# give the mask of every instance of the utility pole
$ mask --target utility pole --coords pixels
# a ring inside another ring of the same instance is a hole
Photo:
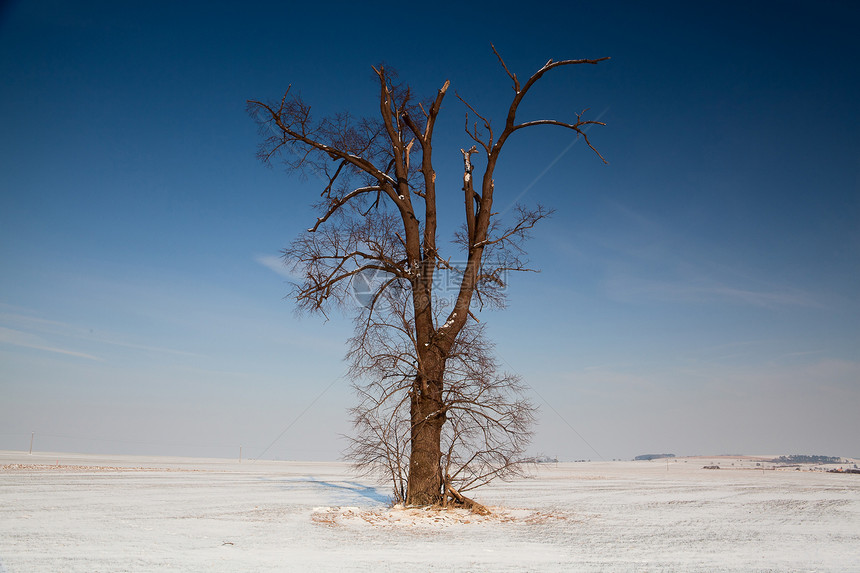
[[[29,454],[27,455],[32,455],[32,451],[34,438],[34,432],[32,432],[31,435],[31,439],[30,443]]]

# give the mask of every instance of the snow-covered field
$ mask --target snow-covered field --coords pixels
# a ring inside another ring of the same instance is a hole
[[[458,511],[442,512],[388,508],[388,489],[353,478],[345,464],[130,457],[0,452],[0,572],[239,571],[684,571],[860,571],[860,475],[767,468],[771,465],[752,458],[680,458],[673,461],[542,464],[531,479],[495,484],[474,493],[476,498],[495,510],[489,518]],[[702,469],[706,465],[721,465],[721,470]]]

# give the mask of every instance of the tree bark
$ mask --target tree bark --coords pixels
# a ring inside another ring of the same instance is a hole
[[[428,364],[417,377],[411,393],[411,450],[406,501],[407,505],[426,505],[437,504],[442,501],[442,490],[443,480],[441,462],[441,432],[446,418],[442,399],[444,362],[436,359],[431,359],[432,364]]]

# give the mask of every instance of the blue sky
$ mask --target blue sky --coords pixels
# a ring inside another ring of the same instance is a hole
[[[497,171],[497,203],[503,210],[517,198],[557,209],[530,242],[531,261],[543,271],[513,279],[508,310],[483,314],[505,368],[523,375],[542,411],[533,450],[566,459],[628,458],[643,453],[812,453],[860,456],[860,167],[860,72],[856,39],[860,13],[854,2],[613,2],[591,5],[506,3],[399,7],[394,13],[382,3],[145,3],[7,2],[0,13],[0,449],[27,449],[32,431],[40,450],[219,456],[301,459],[337,459],[349,428],[344,411],[352,402],[341,356],[352,326],[341,316],[328,321],[295,315],[277,253],[315,217],[308,205],[319,195],[320,183],[264,167],[255,157],[259,137],[244,100],[278,98],[290,84],[321,114],[347,109],[357,115],[375,113],[372,65],[385,61],[421,94],[431,95],[444,83],[498,122],[512,91],[489,46],[492,41],[521,78],[552,59],[612,56],[600,66],[559,70],[541,83],[522,108],[523,118],[566,117],[585,108],[608,125],[590,133],[608,166],[560,129],[518,132]],[[437,131],[436,162],[452,227],[458,224],[464,106],[449,96]]]

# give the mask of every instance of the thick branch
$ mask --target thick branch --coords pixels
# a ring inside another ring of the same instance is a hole
[[[473,145],[468,151],[461,149],[464,162],[463,190],[465,195],[465,204],[467,229],[469,244],[474,240],[475,226],[475,213],[476,195],[473,184],[473,172],[474,168],[470,158],[478,149]]]
[[[275,124],[282,132],[283,145],[299,142],[305,145],[334,159],[340,159],[350,164],[371,176],[384,186],[395,183],[394,179],[371,163],[363,158],[316,140],[300,132],[293,129],[283,116],[284,110],[276,110],[264,103],[254,100],[247,100],[250,107],[263,110],[268,114],[268,120]]]
[[[378,186],[371,186],[357,189],[340,198],[333,199],[329,208],[323,215],[324,216],[318,218],[314,226],[308,229],[308,232],[316,232],[320,225],[330,218],[333,214],[350,200],[362,194],[375,191],[378,192],[384,190]]]
[[[591,143],[588,138],[586,131],[582,128],[583,126],[596,125],[604,126],[607,125],[603,122],[591,120],[579,120],[582,114],[578,114],[576,123],[572,124],[554,120],[537,120],[526,122],[516,125],[512,128],[511,133],[520,129],[542,125],[550,125],[557,126],[573,130],[580,136],[582,136],[587,145],[602,160],[605,165],[609,163]]]

